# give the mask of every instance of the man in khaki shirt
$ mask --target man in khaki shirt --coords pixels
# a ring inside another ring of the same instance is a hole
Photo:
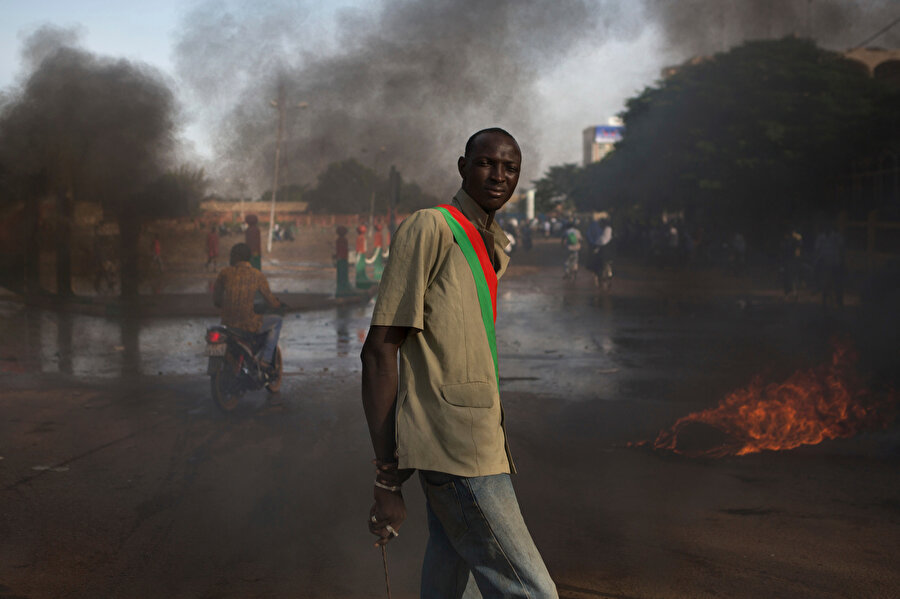
[[[495,128],[479,131],[470,138],[458,165],[463,185],[447,208],[420,210],[405,220],[395,235],[390,250],[391,259],[383,274],[369,332],[362,353],[362,397],[376,458],[375,502],[370,512],[369,527],[382,546],[395,536],[407,514],[400,485],[417,469],[425,492],[430,535],[423,565],[421,592],[422,598],[497,597],[557,597],[556,589],[522,519],[509,474],[515,470],[508,448],[496,368],[492,305],[488,291],[506,269],[508,258],[502,249],[509,241],[493,220],[495,212],[508,201],[518,182],[522,154],[513,136]]]

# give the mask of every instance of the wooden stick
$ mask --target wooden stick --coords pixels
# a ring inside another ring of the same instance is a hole
[[[383,565],[384,569],[385,579],[387,594],[388,599],[391,599],[391,592],[388,571],[386,555],[386,545],[381,546],[383,561]]]

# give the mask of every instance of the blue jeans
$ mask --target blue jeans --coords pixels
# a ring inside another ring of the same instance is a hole
[[[420,480],[426,495],[429,536],[422,570],[421,599],[517,597],[535,599],[558,598],[556,588],[526,527],[508,474],[468,478],[431,471],[420,471]]]
[[[269,314],[262,317],[262,322],[259,333],[266,333],[266,339],[265,344],[260,354],[262,360],[274,365],[274,355],[278,342],[282,325],[282,316]]]

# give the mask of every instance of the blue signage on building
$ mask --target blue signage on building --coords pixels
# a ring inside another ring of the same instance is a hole
[[[595,126],[594,141],[600,143],[614,143],[619,141],[623,138],[624,126],[605,125]]]

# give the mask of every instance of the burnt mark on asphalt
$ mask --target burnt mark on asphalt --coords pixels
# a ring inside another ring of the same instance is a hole
[[[38,434],[56,432],[56,423],[52,421],[46,421],[40,423],[28,432],[28,434]]]
[[[50,471],[65,467],[76,461],[108,448],[153,430],[170,421],[173,417],[167,417],[158,420],[149,426],[145,427],[92,448],[75,456],[58,463],[52,464],[49,468],[38,471],[34,474],[23,477],[5,487],[4,490],[12,490],[41,476]],[[50,432],[48,431],[39,431],[42,432]]]
[[[891,498],[888,498],[881,502],[880,507],[886,510],[895,514],[900,515],[900,497],[895,497]]]
[[[728,509],[719,510],[719,512],[730,515],[745,516],[764,516],[778,514],[782,511],[772,508],[730,508]]]
[[[28,596],[15,594],[10,587],[5,586],[7,585],[0,584],[0,599],[29,599]]]

